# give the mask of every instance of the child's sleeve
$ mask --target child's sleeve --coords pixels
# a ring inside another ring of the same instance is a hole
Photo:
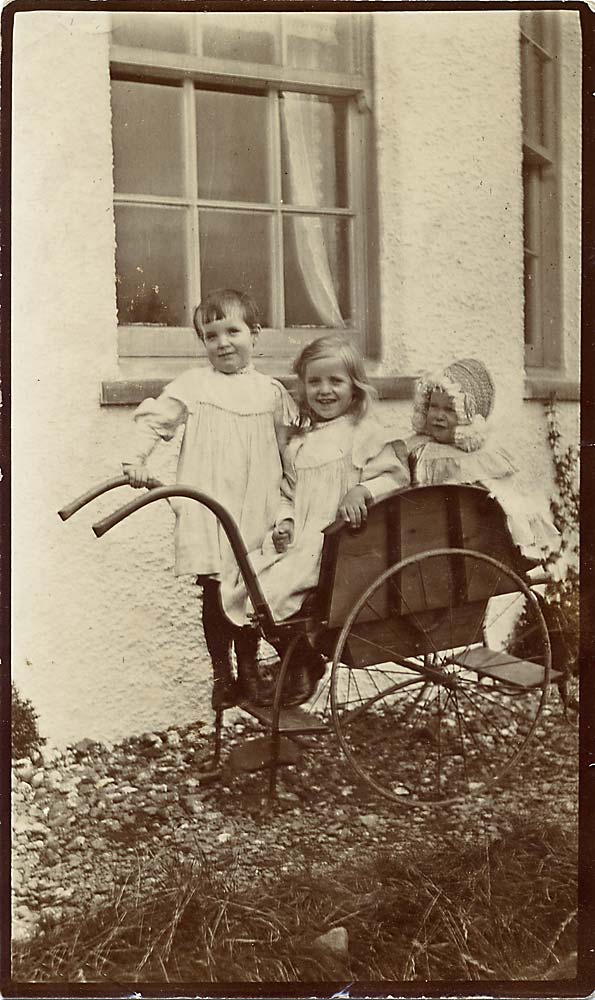
[[[123,465],[144,465],[146,460],[155,447],[159,440],[171,440],[177,427],[186,420],[187,410],[186,405],[169,391],[169,386],[162,393],[157,399],[151,398],[145,399],[139,406],[133,415],[134,425],[122,462]]]
[[[370,422],[361,427],[361,432],[357,434],[354,443],[353,458],[354,464],[362,469],[360,484],[364,485],[374,499],[394,490],[410,485],[410,476],[408,466],[403,463],[398,456],[393,444],[389,439],[389,432],[378,424]]]
[[[409,464],[409,451],[405,441],[401,439],[391,441],[391,443],[393,448],[398,459],[405,468],[408,468]]]
[[[389,443],[384,446],[380,453],[366,462],[362,471],[361,484],[366,487],[374,499],[394,490],[410,485],[410,475],[408,470],[396,456],[393,446]]]
[[[293,460],[293,449],[289,447],[283,452],[283,476],[280,489],[280,501],[275,520],[275,525],[286,519],[295,520],[294,504],[296,484],[296,475]]]
[[[284,386],[276,380],[272,380],[275,394],[274,424],[280,453],[283,454],[287,444],[289,428],[296,425],[298,416],[298,408]]]

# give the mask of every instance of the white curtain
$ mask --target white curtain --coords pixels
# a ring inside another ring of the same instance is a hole
[[[322,204],[322,171],[316,168],[316,156],[320,157],[322,145],[318,136],[318,124],[316,114],[317,97],[313,96],[285,94],[281,102],[281,120],[286,152],[290,200],[292,204],[314,206]],[[295,244],[296,258],[308,297],[321,325],[328,327],[341,327],[345,325],[338,303],[328,257],[321,217],[292,215],[292,231]]]

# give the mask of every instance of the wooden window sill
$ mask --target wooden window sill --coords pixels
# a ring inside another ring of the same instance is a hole
[[[580,402],[580,381],[566,378],[555,372],[541,372],[535,371],[528,372],[525,380],[524,395],[524,400],[534,400],[547,401],[551,399],[562,402]]]
[[[156,397],[175,375],[167,377],[154,378],[146,377],[125,377],[102,381],[100,403],[105,406],[117,406],[136,405],[148,397]],[[372,377],[371,381],[378,394],[379,400],[412,400],[416,376],[401,376],[382,376]],[[295,393],[297,380],[295,375],[272,371],[266,373],[276,378],[293,394]]]

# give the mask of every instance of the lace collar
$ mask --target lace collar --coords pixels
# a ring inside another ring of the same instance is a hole
[[[246,366],[235,372],[225,373],[227,372],[222,372],[214,366],[212,364],[212,370],[217,374],[221,375],[226,378],[248,374],[253,372],[256,370],[253,363],[249,362]]]

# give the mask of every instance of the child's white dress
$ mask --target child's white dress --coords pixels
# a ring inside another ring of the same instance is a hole
[[[308,592],[317,585],[324,537],[321,531],[335,520],[340,502],[351,487],[363,483],[374,498],[409,484],[409,475],[390,444],[390,433],[369,416],[356,423],[350,416],[342,416],[330,421],[316,424],[312,429],[292,438],[283,455],[284,477],[275,522],[291,517],[294,521],[294,540],[286,552],[276,553],[270,532],[260,549],[249,555],[275,619],[282,622],[299,610]],[[252,606],[237,574],[235,580],[223,580],[222,599],[228,618],[240,625],[250,621]]]
[[[133,465],[143,464],[159,440],[171,440],[179,424],[186,423],[175,477],[177,482],[200,490],[221,503],[233,515],[248,549],[260,545],[277,512],[282,469],[277,436],[278,429],[293,424],[297,413],[295,405],[281,383],[260,373],[251,366],[236,374],[224,374],[211,367],[190,369],[173,380],[157,399],[145,399],[135,411],[135,433],[124,462]],[[171,504],[176,515],[175,536],[175,573],[220,576],[230,573],[235,562],[224,532],[215,516],[197,501],[172,497]]]
[[[419,434],[412,437],[407,443],[412,460],[414,482],[419,485],[438,483],[478,484],[484,486],[497,501],[506,515],[508,528],[515,544],[524,556],[532,560],[543,561],[560,547],[560,535],[552,522],[546,502],[536,496],[523,493],[515,479],[517,469],[507,451],[500,447],[486,445],[478,450],[467,452],[452,445],[437,443],[428,435]]]

